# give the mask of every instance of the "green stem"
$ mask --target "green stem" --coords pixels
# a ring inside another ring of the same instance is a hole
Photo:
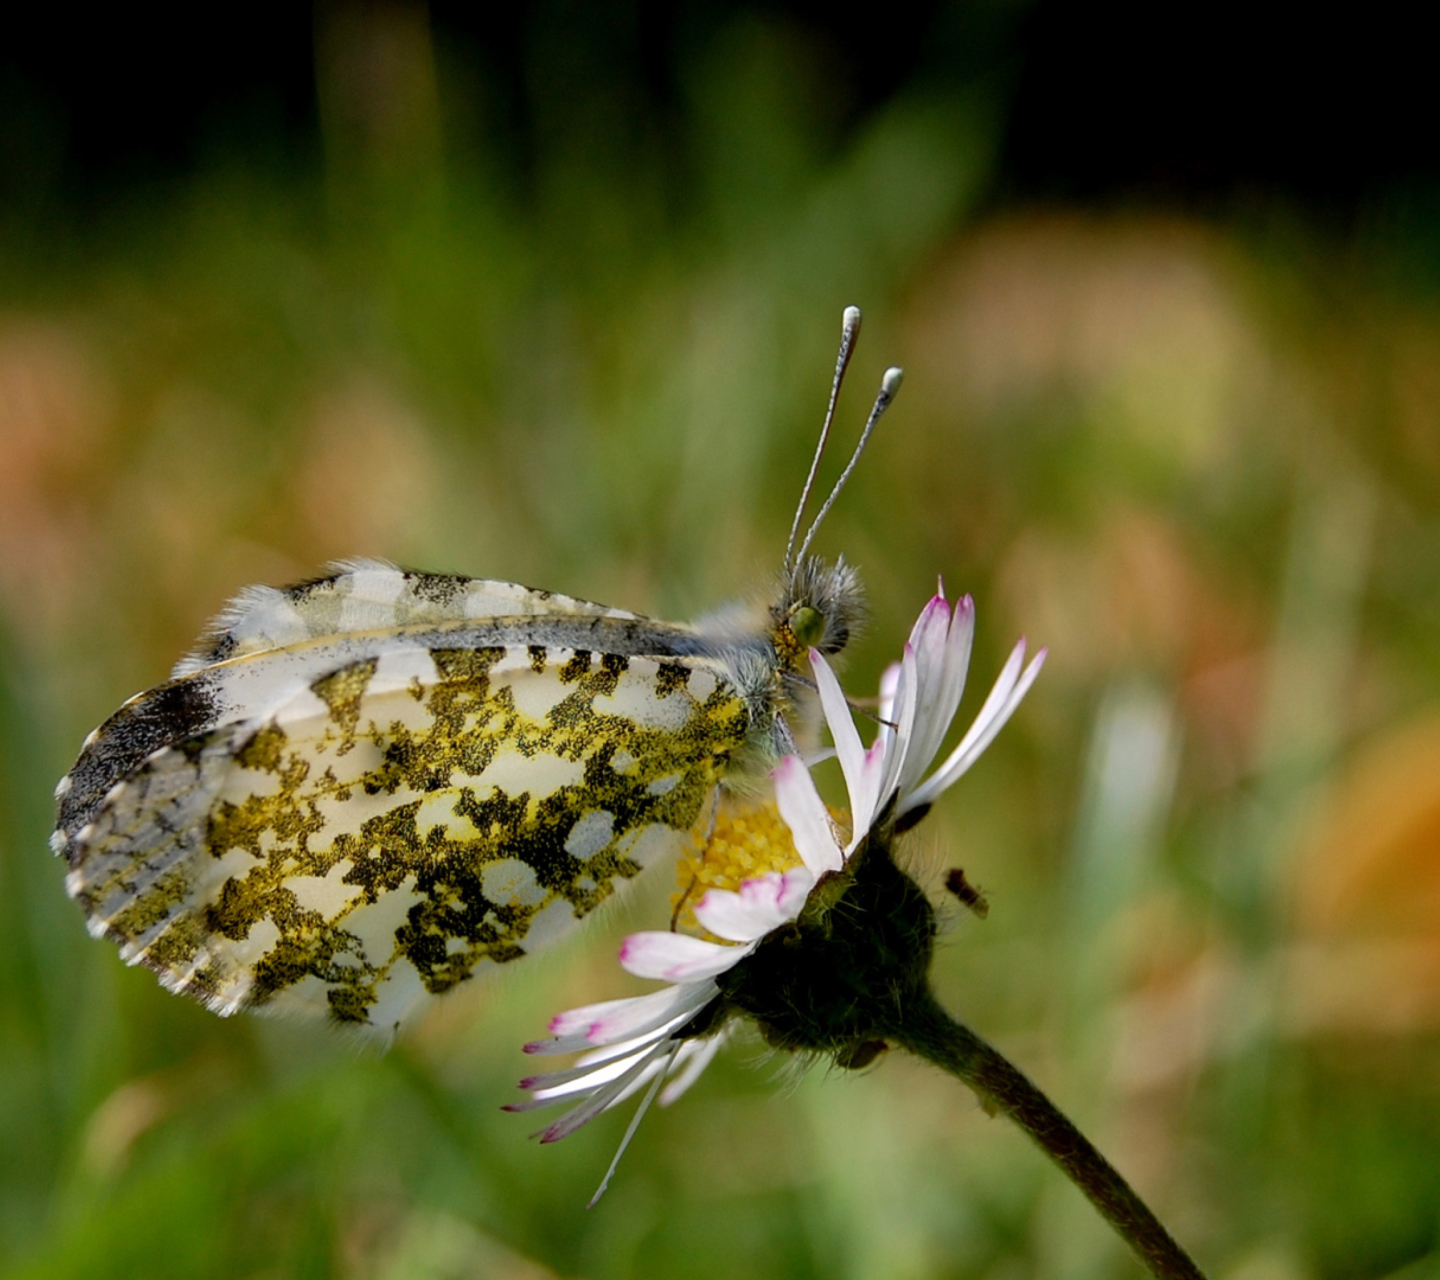
[[[1205,1280],[1200,1270],[1118,1172],[1034,1083],[984,1040],[949,1016],[928,991],[902,1011],[898,1024],[888,1034],[902,1046],[959,1078],[976,1092],[984,1103],[1008,1115],[1069,1177],[1142,1260],[1151,1273],[1162,1280]]]

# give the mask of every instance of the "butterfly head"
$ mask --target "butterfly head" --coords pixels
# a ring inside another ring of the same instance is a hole
[[[862,586],[855,570],[841,559],[830,565],[816,557],[807,557],[794,566],[787,575],[779,600],[771,609],[771,637],[784,665],[792,669],[801,669],[809,650],[813,648],[829,656],[840,653],[863,622],[866,613]]]

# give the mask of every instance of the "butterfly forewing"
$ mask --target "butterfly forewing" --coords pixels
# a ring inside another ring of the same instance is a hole
[[[59,843],[71,862],[69,888],[89,915],[91,929],[118,941],[126,958],[157,969],[165,983],[227,1013],[245,1007],[326,1011],[341,1020],[391,1028],[419,997],[439,994],[479,969],[517,959],[559,935],[649,862],[683,842],[750,728],[750,712],[717,659],[633,650],[687,646],[686,631],[609,612],[577,615],[569,610],[557,617],[535,615],[334,635],[221,661],[138,698],[97,733],[63,790]],[[617,652],[553,644],[575,631],[610,641]]]
[[[641,621],[637,615],[561,594],[535,590],[510,582],[401,570],[380,560],[342,561],[322,576],[284,589],[261,586],[247,588],[221,615],[193,653],[178,663],[173,674],[181,677],[220,661],[336,635],[423,625],[441,625],[467,620],[535,618],[619,618]]]

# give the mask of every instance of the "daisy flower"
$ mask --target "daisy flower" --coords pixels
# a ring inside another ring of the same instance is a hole
[[[737,1015],[751,1011],[734,996],[746,982],[742,964],[783,930],[794,928],[822,896],[814,891],[824,882],[838,884],[863,842],[887,841],[919,820],[938,796],[964,774],[998,733],[1026,693],[1044,661],[1043,650],[1025,667],[1025,641],[1016,646],[971,728],[941,764],[926,776],[958,709],[968,668],[974,627],[974,607],[968,595],[951,608],[941,592],[921,611],[899,663],[882,680],[880,734],[865,749],[838,681],[821,654],[809,653],[821,704],[846,784],[850,805],[852,835],[843,843],[803,761],[796,755],[783,758],[773,774],[776,810],[783,826],[750,809],[745,813],[751,857],[780,864],[780,868],[740,879],[736,888],[710,887],[693,906],[694,920],[714,941],[673,931],[646,931],[625,938],[619,963],[632,974],[670,984],[658,992],[573,1009],[552,1019],[549,1037],[525,1046],[527,1053],[552,1054],[586,1051],[573,1067],[529,1077],[520,1084],[532,1097],[507,1108],[518,1111],[565,1103],[576,1105],[540,1133],[542,1142],[556,1141],[643,1089],[646,1095],[621,1144],[622,1154],[645,1110],[658,1093],[662,1106],[675,1100],[697,1079],[729,1036]],[[841,1065],[860,1065],[853,1042]],[[618,1153],[596,1197],[602,1194],[619,1159]],[[709,847],[732,836],[718,830]]]

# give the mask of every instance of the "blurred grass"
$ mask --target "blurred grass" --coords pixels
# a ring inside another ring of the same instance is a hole
[[[1435,746],[1440,608],[1440,321],[1432,299],[1381,288],[1342,246],[1297,246],[1300,232],[1068,210],[978,216],[999,121],[993,96],[908,90],[851,136],[827,130],[823,68],[786,28],[745,20],[697,57],[684,91],[690,199],[673,208],[657,157],[601,114],[551,129],[523,192],[486,141],[483,106],[404,14],[342,9],[321,45],[323,167],[291,169],[221,155],[189,184],[142,192],[98,226],[32,226],[0,241],[0,1276],[1097,1276],[1135,1273],[1082,1203],[1025,1145],[942,1079],[894,1058],[855,1078],[819,1072],[783,1089],[755,1046],[729,1057],[677,1109],[649,1117],[602,1207],[582,1211],[624,1124],[610,1116],[555,1149],[528,1143],[526,1121],[498,1112],[525,1068],[518,1050],[554,1009],[635,989],[612,963],[617,936],[655,916],[668,885],[641,892],[563,953],[458,996],[385,1057],[304,1026],[217,1018],[170,996],[87,937],[46,848],[53,787],[85,733],[133,690],[158,681],[209,615],[242,584],[299,577],[332,555],[379,554],[426,567],[517,579],[666,616],[689,616],[761,586],[774,569],[823,402],[841,306],[858,301],[868,316],[844,420],[853,427],[885,364],[906,365],[906,390],[820,541],[862,566],[876,617],[849,670],[862,690],[890,658],[938,574],[979,601],[976,683],[985,684],[1019,631],[1053,650],[1043,682],[915,850],[922,872],[960,863],[992,898],[986,922],[956,915],[939,970],[946,1000],[1032,1073],[1132,1176],[1216,1277],[1259,1280],[1440,1273],[1440,749]]]

